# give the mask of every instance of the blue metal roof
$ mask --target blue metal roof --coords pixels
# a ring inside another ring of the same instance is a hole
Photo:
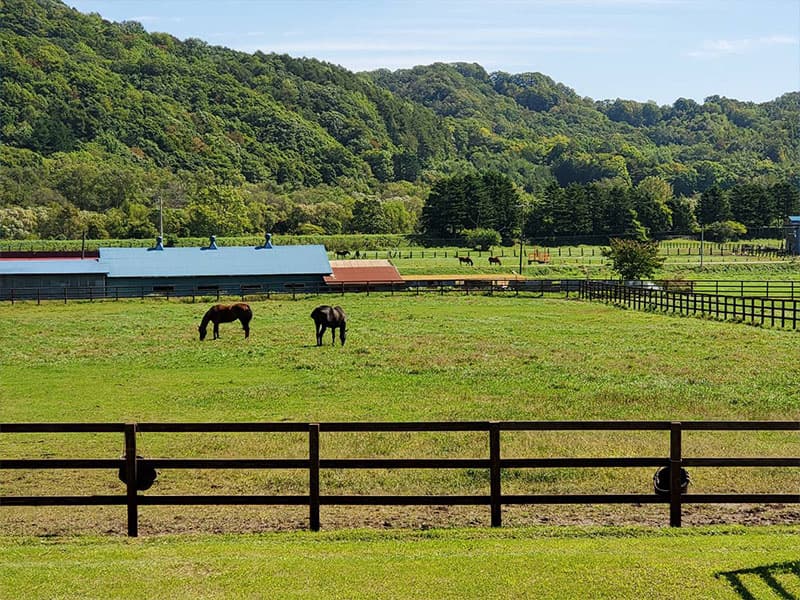
[[[332,271],[324,245],[304,245],[300,246],[281,246],[269,248],[239,247],[219,247],[215,249],[187,248],[165,248],[161,250],[150,250],[143,248],[101,248],[99,261],[107,270],[109,278],[134,277],[248,276],[257,275],[329,275]]]
[[[791,225],[800,225],[800,216],[788,216],[787,218]]]
[[[108,267],[100,264],[97,259],[51,259],[20,259],[0,260],[0,275],[58,275],[91,274],[108,274]]]

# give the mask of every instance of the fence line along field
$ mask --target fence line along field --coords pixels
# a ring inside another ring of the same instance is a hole
[[[311,311],[321,300],[313,296],[252,302],[251,338],[245,340],[238,324],[221,324],[220,339],[200,342],[197,329],[207,304],[173,301],[0,305],[0,321],[14,324],[1,329],[0,422],[275,422],[626,419],[657,420],[800,420],[800,396],[796,333],[631,311],[576,300],[479,296],[392,296],[375,294],[340,298],[348,317],[347,345],[316,347]],[[368,435],[330,434],[320,449],[321,458],[467,458],[486,455],[485,435],[376,433]],[[483,494],[488,490],[488,475],[481,469],[454,472],[377,470],[326,472],[320,482],[323,494]],[[138,448],[145,457],[299,457],[307,451],[306,436],[143,433]],[[503,435],[503,455],[552,457],[663,456],[663,440],[645,431],[613,439],[602,432],[517,432]],[[302,508],[145,507],[142,511],[142,532],[214,530],[245,531],[304,526],[306,515]],[[651,493],[653,469],[581,469],[505,469],[502,493]],[[188,469],[163,472],[151,493],[306,493],[308,482],[303,472],[197,471]],[[124,531],[124,520],[116,507],[62,508],[5,508],[0,511],[0,529],[13,532]],[[489,524],[484,507],[407,509],[331,507],[322,510],[323,527],[364,525]],[[122,452],[118,435],[1,435],[0,456],[7,458],[75,458],[118,457]],[[686,440],[685,456],[795,456],[797,432],[697,432]],[[0,495],[119,494],[116,472],[4,472]],[[798,468],[714,469],[692,468],[692,492],[792,493],[800,487]],[[508,509],[503,523],[575,522],[664,523],[663,507],[608,506]],[[715,522],[787,522],[798,517],[797,506],[765,506],[755,512],[720,506],[686,507],[684,524]]]

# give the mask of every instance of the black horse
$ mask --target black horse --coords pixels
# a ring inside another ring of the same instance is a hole
[[[253,315],[251,309],[248,304],[238,303],[237,304],[229,305],[218,304],[211,307],[204,315],[199,327],[200,341],[204,340],[207,334],[207,326],[209,322],[213,322],[213,339],[219,338],[219,324],[239,320],[244,330],[245,338],[248,338],[250,330],[249,325]]]
[[[316,337],[317,346],[322,346],[322,341],[323,335],[327,328],[330,328],[332,332],[332,342],[335,346],[336,329],[339,329],[341,345],[345,345],[346,331],[346,315],[340,306],[333,307],[324,305],[314,309],[310,316],[315,321]]]

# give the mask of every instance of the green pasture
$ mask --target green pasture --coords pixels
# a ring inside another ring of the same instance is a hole
[[[253,301],[252,336],[246,341],[238,324],[222,324],[220,340],[199,342],[195,328],[209,303],[157,300],[1,305],[0,310],[0,422],[157,422],[643,419],[800,419],[800,364],[797,360],[798,332],[631,311],[570,299],[469,295],[371,295]],[[488,494],[488,473],[478,469],[446,470],[322,471],[322,494]],[[485,433],[323,434],[321,457],[486,457],[488,444]],[[308,442],[303,434],[149,434],[139,434],[140,453],[150,457],[304,457]],[[507,433],[502,434],[503,456],[667,456],[668,433]],[[506,469],[503,473],[503,493],[652,492],[652,469]],[[306,525],[303,510],[143,508],[142,533],[202,530],[255,530]],[[165,471],[150,493],[307,493],[307,474],[300,471]],[[120,508],[0,509],[0,530],[24,532],[124,532],[124,512]],[[0,434],[0,457],[118,457],[122,451],[121,435],[106,434]],[[0,495],[73,494],[120,494],[123,489],[114,472],[18,471],[0,481]],[[684,456],[796,456],[797,433],[718,433],[686,432]],[[794,492],[800,487],[798,469],[694,469],[693,492]],[[414,508],[394,513],[324,508],[322,527],[365,524],[485,524],[489,509],[477,507],[441,513]],[[340,303],[350,315],[347,345],[316,347],[310,312],[316,304]],[[598,521],[666,523],[665,506],[619,507],[590,514]],[[504,522],[514,525],[547,522],[549,509],[508,508]],[[687,524],[729,519],[735,512],[715,514],[687,509]],[[572,507],[569,519],[581,519],[582,509]]]
[[[441,599],[485,598],[500,599],[685,599],[800,598],[800,531],[797,527],[688,529],[680,532],[636,529],[550,528],[491,530],[443,530],[391,532],[365,531],[267,534],[254,536],[172,536],[133,540],[106,538],[69,538],[41,539],[0,537],[0,599],[121,598],[152,598]]]

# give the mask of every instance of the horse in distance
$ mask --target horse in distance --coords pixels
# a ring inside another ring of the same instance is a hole
[[[501,265],[500,257],[490,256],[488,259],[489,264],[495,264],[499,266]]]
[[[218,304],[213,306],[204,314],[199,328],[200,340],[204,340],[207,334],[207,327],[209,322],[213,322],[213,339],[219,338],[219,324],[231,322],[238,320],[241,322],[245,335],[245,339],[249,337],[250,329],[249,325],[253,315],[250,306],[244,303],[238,303],[231,305]]]
[[[345,344],[346,332],[346,316],[342,308],[338,306],[333,307],[325,305],[321,305],[314,309],[310,315],[315,324],[317,346],[323,346],[323,335],[329,327],[332,333],[332,342],[335,346],[336,333],[336,329],[339,329],[340,342],[342,346]]]
[[[466,264],[472,266],[473,266],[473,262],[471,258],[469,256],[465,257],[463,257],[459,256],[458,259],[460,264]]]

